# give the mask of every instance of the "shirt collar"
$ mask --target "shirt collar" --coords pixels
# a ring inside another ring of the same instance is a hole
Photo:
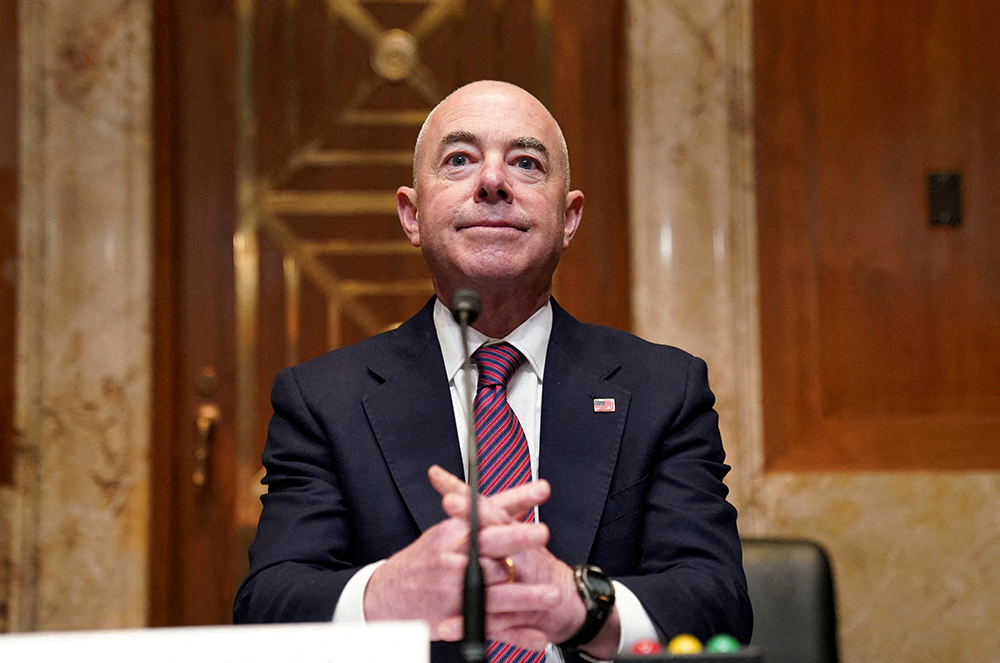
[[[470,327],[468,337],[469,345],[473,352],[483,345],[505,341],[517,348],[525,357],[527,366],[542,380],[547,348],[552,326],[553,316],[551,302],[547,303],[503,339],[491,338]],[[453,380],[462,367],[464,360],[460,327],[447,307],[438,299],[435,303],[433,314],[434,324],[443,355],[446,371],[449,381]]]

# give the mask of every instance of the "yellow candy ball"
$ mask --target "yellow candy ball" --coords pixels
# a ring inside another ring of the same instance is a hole
[[[695,637],[689,634],[680,634],[671,639],[667,646],[668,651],[673,654],[694,654],[702,652],[703,646],[701,642]]]

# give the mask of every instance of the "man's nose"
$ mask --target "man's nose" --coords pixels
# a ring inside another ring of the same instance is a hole
[[[488,159],[484,163],[479,175],[479,186],[476,193],[476,202],[489,202],[510,201],[512,197],[512,192],[502,160]]]

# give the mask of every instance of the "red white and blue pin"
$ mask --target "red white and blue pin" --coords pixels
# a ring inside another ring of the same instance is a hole
[[[615,412],[615,398],[594,398],[594,412]]]

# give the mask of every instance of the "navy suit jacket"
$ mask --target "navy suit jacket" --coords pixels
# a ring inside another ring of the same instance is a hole
[[[538,513],[551,530],[550,552],[570,564],[589,562],[624,584],[636,595],[664,637],[687,632],[703,639],[722,631],[749,642],[752,621],[734,509],[726,500],[724,453],[704,362],[675,348],[652,344],[616,329],[580,323],[553,302],[553,323],[544,372],[538,474],[551,483],[552,495]],[[250,569],[236,596],[233,619],[236,623],[330,621],[343,586],[361,566],[391,556],[446,516],[425,472],[435,462],[460,477],[464,475],[448,381],[432,318],[433,301],[397,329],[284,370],[275,379],[272,395],[274,411],[263,456],[268,490],[250,556]],[[434,642],[433,661],[461,661],[457,646]],[[596,398],[615,400],[615,412],[594,412]]]

